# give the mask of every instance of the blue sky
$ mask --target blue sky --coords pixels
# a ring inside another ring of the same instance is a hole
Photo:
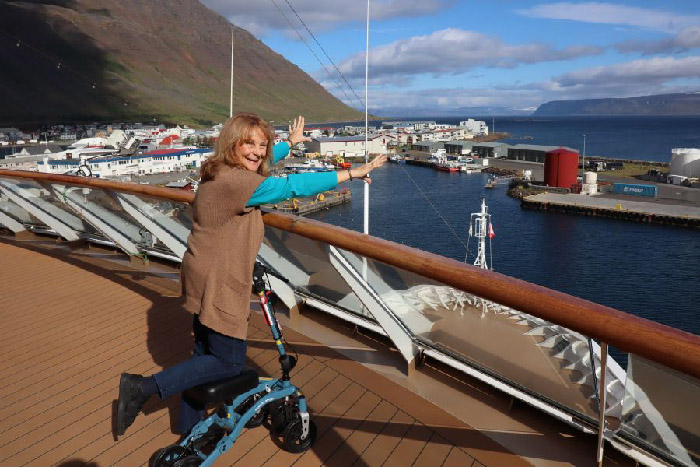
[[[549,100],[636,96],[677,92],[700,92],[700,0],[588,2],[581,1],[555,2],[520,0],[483,0],[479,1],[423,0],[418,1],[370,0],[369,104],[371,109],[407,108],[440,110],[461,107],[501,107],[515,109],[532,109]],[[225,16],[233,23],[248,30],[315,78],[337,97],[354,107],[362,107],[364,98],[365,28],[366,2],[347,0],[257,0],[203,0],[204,4]],[[339,77],[325,53],[330,57],[355,92]],[[297,14],[323,47],[323,52],[300,21]],[[313,52],[299,37],[300,33]]]

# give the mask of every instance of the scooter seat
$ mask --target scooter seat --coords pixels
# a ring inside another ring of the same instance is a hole
[[[186,396],[191,399],[202,404],[218,404],[234,398],[238,395],[252,389],[258,385],[259,381],[257,372],[253,370],[244,370],[238,375],[234,377],[202,384],[189,389],[185,391]]]

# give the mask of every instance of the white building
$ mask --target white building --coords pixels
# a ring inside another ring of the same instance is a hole
[[[323,138],[312,139],[312,141],[305,143],[309,152],[315,152],[324,155],[331,153],[334,155],[348,156],[355,155],[364,155],[365,136],[349,136],[347,137]],[[369,136],[367,144],[367,150],[369,154],[387,154],[387,144],[396,140],[391,135],[384,135],[375,135]]]
[[[461,140],[473,138],[473,136],[464,128],[447,128],[443,129],[438,129],[428,132],[421,133],[421,137],[423,141],[444,141]]]
[[[53,160],[46,158],[38,163],[38,172],[62,174],[72,173],[83,167],[89,170],[92,176],[101,178],[114,177],[126,175],[141,175],[182,171],[195,167],[200,167],[202,162],[208,158],[213,152],[209,149],[184,149],[171,149],[159,150],[144,154],[132,156],[122,156],[114,155],[89,158],[83,157],[79,159]]]
[[[488,127],[485,121],[476,121],[472,119],[469,119],[465,121],[460,121],[459,126],[466,129],[473,135],[488,135],[489,132]]]
[[[684,148],[675,148],[671,150],[672,155],[670,169],[670,175],[673,176],[689,178],[700,178],[700,149]]]

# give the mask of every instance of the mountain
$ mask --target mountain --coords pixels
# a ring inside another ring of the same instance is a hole
[[[66,0],[0,1],[0,63],[4,64],[0,78],[0,125],[10,125],[89,121],[148,121],[153,120],[206,125],[224,120],[229,114],[231,39],[233,29],[234,53],[234,111],[253,111],[267,119],[285,123],[301,113],[310,121],[360,120],[363,114],[344,105],[298,67],[270,49],[244,29],[231,25],[226,19],[195,0]]]
[[[576,100],[551,101],[539,106],[533,115],[538,116],[583,115],[700,115],[700,93],[678,93],[637,97]]]
[[[370,110],[372,114],[396,118],[459,118],[473,116],[528,116],[532,114],[533,109],[518,109],[502,107],[458,107],[446,109],[444,108],[426,108],[404,107],[384,107]]]

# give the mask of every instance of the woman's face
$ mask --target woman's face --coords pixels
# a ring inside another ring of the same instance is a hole
[[[235,148],[235,155],[240,163],[246,168],[251,171],[256,172],[262,163],[267,153],[268,139],[259,128],[254,128],[247,139],[242,140]]]

